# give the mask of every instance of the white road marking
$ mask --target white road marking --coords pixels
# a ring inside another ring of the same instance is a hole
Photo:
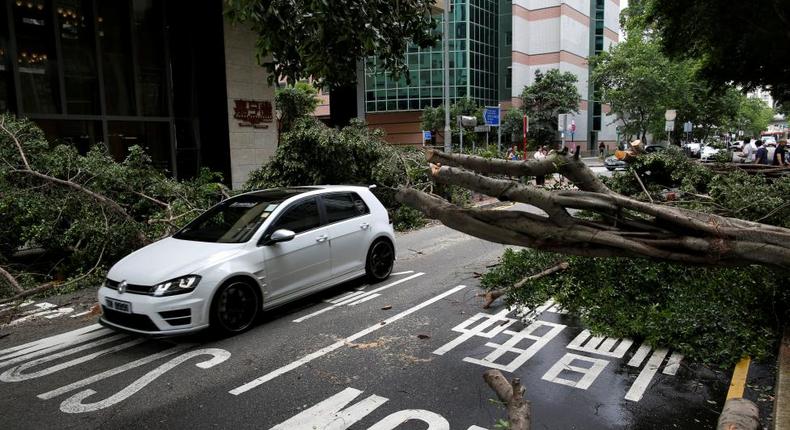
[[[632,340],[626,338],[622,339],[613,338],[591,337],[590,331],[585,329],[575,337],[567,347],[569,349],[617,358],[622,358],[633,344]],[[619,340],[621,342],[613,352],[612,349]]]
[[[668,352],[668,349],[659,349],[654,351],[647,363],[638,376],[631,387],[625,395],[625,400],[635,401],[639,401],[643,396],[650,383]]]
[[[186,344],[176,346],[160,352],[142,358],[95,375],[45,393],[40,394],[36,397],[43,400],[47,400],[86,386],[91,384],[141,366],[192,347],[195,344]]]
[[[77,393],[62,402],[60,406],[61,411],[67,413],[79,413],[90,412],[109,407],[118,403],[126,399],[139,391],[163,374],[191,358],[203,355],[211,355],[211,359],[197,363],[196,366],[206,370],[225,361],[231,356],[230,352],[222,349],[212,348],[193,350],[183,354],[170,360],[144,375],[117,393],[101,401],[90,403],[82,403],[86,398],[96,394],[96,390],[88,389]]]
[[[511,325],[517,321],[505,316],[510,313],[510,309],[505,309],[495,314],[478,313],[450,330],[462,333],[460,336],[432,352],[437,355],[443,355],[473,337],[478,336],[490,339],[501,333]],[[475,323],[480,320],[484,320],[475,327],[469,328]]]
[[[77,344],[115,333],[108,329],[104,328],[98,324],[95,324],[79,329],[35,341],[29,343],[6,349],[0,351],[0,368],[10,365],[26,361],[49,353],[55,351],[73,346]]]
[[[345,305],[355,305],[367,300],[359,301],[362,299],[371,296],[380,296],[378,293],[394,286],[421,276],[426,273],[419,272],[410,276],[369,291],[356,291],[334,298],[329,301],[333,305],[293,320],[292,322],[299,323],[336,308]]]
[[[105,349],[47,368],[28,374],[22,373],[26,370],[48,362],[57,360],[63,357],[113,341],[128,337],[125,335],[119,335],[110,337],[86,344],[77,348],[69,349],[63,352],[34,360],[9,369],[0,375],[0,381],[7,382],[17,382],[36,378],[48,375],[67,368],[72,367],[104,355],[110,354],[125,349],[135,346],[147,340],[143,338],[134,339],[128,342]]]
[[[634,354],[627,364],[629,366],[636,367],[640,367],[642,363],[647,356],[651,349],[649,345],[643,342],[638,349]]]
[[[393,430],[402,424],[412,420],[418,420],[429,425],[425,430],[450,430],[449,422],[442,416],[431,411],[415,409],[408,409],[392,413],[369,428],[368,430]]]
[[[348,306],[354,306],[365,302],[372,299],[376,298],[380,296],[380,294],[373,294],[358,300],[348,303]]]
[[[503,334],[511,336],[508,340],[501,344],[490,342],[485,344],[486,347],[494,348],[492,352],[482,359],[465,357],[463,361],[508,372],[513,372],[529,360],[563,330],[567,326],[544,321],[535,321],[527,327],[517,332],[509,330],[505,330]],[[507,353],[516,353],[518,356],[508,363],[503,365],[495,361]],[[538,336],[531,334],[544,326],[550,328],[545,334]],[[516,346],[524,340],[531,340],[535,341],[525,349]]]
[[[303,429],[344,430],[351,426],[385,403],[389,399],[375,395],[372,395],[345,409],[345,407],[363,392],[353,388],[346,389],[304,411],[269,430],[299,430]]]
[[[674,352],[667,361],[667,363],[664,368],[662,372],[667,375],[675,375],[680,366],[680,364],[684,356],[678,352]]]
[[[589,388],[609,362],[607,360],[592,358],[567,352],[561,359],[550,368],[542,378],[547,381],[585,390]],[[582,374],[582,377],[577,381],[575,381],[559,377],[562,371],[570,371]],[[575,360],[589,363],[592,365],[588,368],[571,365]]]
[[[230,391],[230,394],[239,395],[244,393],[281,375],[291,371],[313,360],[340,348],[348,343],[367,335],[434,303],[467,287],[463,285],[459,285],[418,305],[414,306],[391,317],[378,324],[372,326],[317,351],[307,355],[291,363]]]
[[[88,310],[70,316],[71,318],[75,318],[86,315],[91,313],[91,309],[88,309]]]
[[[401,275],[414,273],[414,271],[410,270],[406,271],[404,271],[392,273],[391,272],[390,276],[397,276]]]

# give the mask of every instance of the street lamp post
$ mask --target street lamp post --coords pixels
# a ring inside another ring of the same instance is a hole
[[[450,0],[445,0],[444,17],[443,47],[444,67],[444,104],[445,116],[444,139],[444,151],[448,153],[451,151],[451,140],[450,107],[449,84],[449,49],[450,27],[449,21],[450,19]]]

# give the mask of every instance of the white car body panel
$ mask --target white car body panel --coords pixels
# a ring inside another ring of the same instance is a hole
[[[148,316],[155,326],[155,330],[146,330],[112,322],[102,316],[102,323],[121,329],[144,334],[161,335],[180,334],[204,329],[209,326],[211,301],[217,289],[227,280],[240,276],[257,284],[263,297],[262,310],[270,309],[315,292],[365,275],[365,262],[369,248],[376,239],[384,237],[394,245],[394,232],[385,208],[366,187],[351,186],[317,186],[282,202],[246,243],[216,243],[166,238],[135,251],[115,264],[108,273],[108,279],[133,285],[151,286],[186,275],[199,275],[201,279],[195,289],[189,293],[159,297],[143,294],[123,293],[103,285],[98,292],[99,303],[105,307],[108,298],[130,303],[132,314]],[[358,216],[303,232],[289,241],[266,245],[259,243],[269,228],[291,204],[309,196],[325,194],[332,192],[353,192],[362,197],[369,209],[369,214]],[[173,326],[159,313],[189,309],[191,322],[182,326]],[[327,239],[318,241],[324,235]]]

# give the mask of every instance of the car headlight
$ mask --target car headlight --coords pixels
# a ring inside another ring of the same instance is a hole
[[[155,285],[152,294],[155,296],[166,296],[187,293],[193,291],[200,281],[201,277],[197,275],[189,275],[177,278]]]

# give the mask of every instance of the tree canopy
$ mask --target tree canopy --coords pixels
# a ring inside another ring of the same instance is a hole
[[[790,7],[786,0],[754,0],[746,2],[724,2],[716,0],[639,0],[629,3],[629,7],[645,11],[645,21],[660,38],[664,51],[674,57],[700,59],[703,76],[717,83],[734,83],[748,89],[759,87],[769,87],[775,100],[782,102],[790,100],[790,64],[787,60],[787,48],[790,44]]]
[[[551,69],[544,73],[539,70],[535,71],[535,82],[531,85],[525,87],[521,94],[522,110],[529,116],[529,138],[541,145],[548,145],[553,144],[557,133],[558,114],[577,113],[581,96],[575,86],[577,79],[575,75],[569,72],[561,72],[557,69]]]
[[[377,56],[383,69],[396,75],[407,71],[405,60],[406,49],[412,42],[424,48],[433,45],[438,37],[433,33],[436,23],[429,13],[434,0],[335,0],[331,1],[301,0],[294,1],[278,0],[226,0],[226,13],[232,21],[248,24],[258,35],[257,46],[259,62],[270,71],[270,82],[279,77],[285,77],[289,83],[311,77],[334,88],[356,82],[357,60],[372,55]]]

